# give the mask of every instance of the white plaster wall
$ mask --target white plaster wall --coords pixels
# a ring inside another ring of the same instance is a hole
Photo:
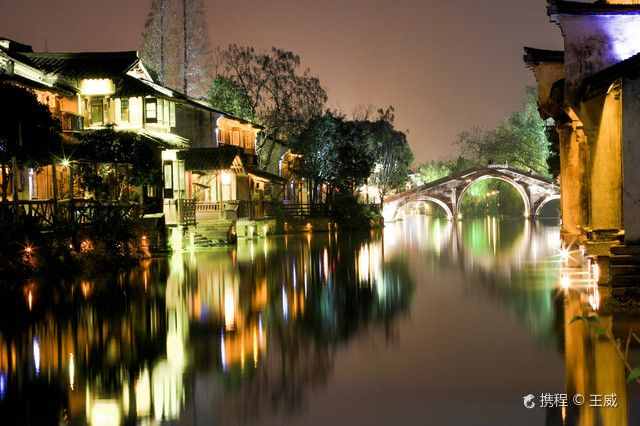
[[[559,21],[563,31],[565,44],[565,67],[567,79],[567,86],[570,96],[583,79],[614,64],[622,61],[640,52],[640,15],[562,15]]]
[[[626,243],[640,243],[640,118],[640,80],[623,79],[623,115],[622,119],[623,125],[622,137],[623,161],[623,217]]]

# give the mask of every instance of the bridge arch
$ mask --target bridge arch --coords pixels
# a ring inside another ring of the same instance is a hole
[[[454,214],[456,218],[459,217],[459,213],[460,204],[467,190],[476,183],[482,181],[491,179],[500,180],[509,184],[518,192],[521,197],[524,204],[524,217],[531,217],[531,213],[532,207],[530,198],[524,187],[510,178],[504,175],[492,174],[487,174],[481,175],[473,179],[465,185],[456,198],[455,210]]]
[[[560,200],[560,194],[552,194],[543,199],[537,206],[535,209],[535,216],[538,217],[543,208],[550,202],[556,200]]]
[[[444,211],[446,215],[448,220],[453,220],[454,214],[450,206],[443,201],[437,198],[424,195],[422,195],[415,199],[410,199],[405,201],[401,203],[396,207],[394,216],[393,220],[397,219],[397,214],[401,211],[403,207],[407,206],[408,204],[420,202],[431,202],[441,207]]]

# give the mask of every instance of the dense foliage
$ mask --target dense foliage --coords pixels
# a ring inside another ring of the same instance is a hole
[[[81,143],[74,154],[74,157],[80,159],[78,167],[81,172],[80,176],[85,187],[96,194],[98,198],[113,198],[120,199],[126,194],[126,190],[131,186],[158,185],[162,182],[160,149],[150,140],[134,132],[122,132],[107,128],[82,133],[79,137]],[[112,191],[115,185],[117,191]]]
[[[54,154],[59,154],[61,150],[60,123],[51,114],[47,106],[39,102],[35,94],[31,91],[7,82],[0,82],[0,135],[0,166],[2,170],[2,199],[6,201],[8,194],[8,170],[13,174],[14,165],[38,166],[51,163]]]
[[[3,101],[0,105],[0,161],[6,165],[15,156],[18,163],[34,165],[50,163],[52,154],[59,153],[61,140],[59,135],[60,123],[51,114],[47,105],[40,103],[35,94],[31,91],[10,83],[0,82],[0,97]]]
[[[464,132],[459,135],[458,143],[464,156],[479,164],[507,164],[526,171],[530,170],[542,175],[549,176],[548,160],[550,153],[550,145],[547,134],[547,127],[545,123],[540,117],[537,107],[537,97],[534,89],[528,88],[522,109],[513,113],[493,130],[485,131],[478,129]]]
[[[307,127],[292,143],[292,149],[302,155],[301,175],[305,177],[309,183],[313,201],[315,201],[320,185],[326,185],[331,191],[344,195],[356,196],[360,187],[366,183],[377,186],[382,197],[394,189],[399,189],[406,182],[410,164],[413,159],[405,134],[394,129],[393,124],[393,109],[379,111],[378,117],[374,120],[348,120],[343,116],[330,111],[312,120]]]
[[[256,122],[264,127],[261,140],[257,147],[260,155],[269,163],[273,145],[265,142],[269,140],[286,140],[301,133],[312,118],[320,116],[327,99],[327,95],[318,78],[312,75],[309,69],[301,69],[301,58],[297,54],[275,47],[268,51],[258,51],[252,47],[240,46],[233,44],[218,52],[217,57],[219,64],[216,78],[210,91],[210,102],[216,107],[224,110],[231,107],[231,111],[243,118]],[[270,151],[264,154],[263,150]]]

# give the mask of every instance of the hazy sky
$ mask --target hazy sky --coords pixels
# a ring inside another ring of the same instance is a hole
[[[477,125],[487,127],[494,125],[520,105],[525,85],[533,84],[533,78],[522,62],[522,46],[527,45],[556,49],[563,45],[559,31],[546,17],[546,0],[333,0],[236,0],[230,1],[206,0],[212,45],[245,44],[266,48],[276,46],[299,53],[305,63],[321,80],[329,95],[329,106],[351,113],[357,105],[396,106],[397,127],[409,131],[409,140],[419,162],[456,155],[455,138],[459,132]],[[33,45],[35,50],[43,50],[46,41],[49,51],[112,50],[139,49],[142,29],[151,0],[0,0],[0,35]]]

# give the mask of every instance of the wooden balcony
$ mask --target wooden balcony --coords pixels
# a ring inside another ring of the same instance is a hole
[[[84,117],[72,113],[66,112],[61,112],[59,117],[61,124],[61,128],[63,132],[76,132],[84,130]]]

